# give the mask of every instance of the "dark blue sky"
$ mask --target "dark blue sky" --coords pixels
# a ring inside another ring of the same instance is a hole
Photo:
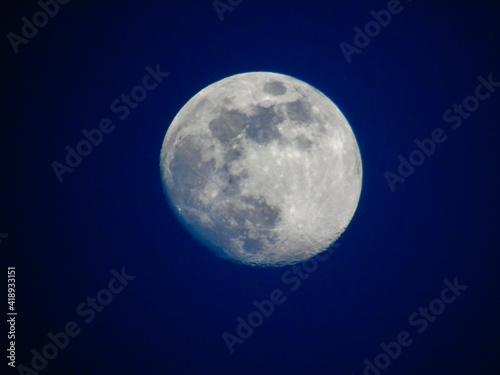
[[[408,334],[406,344],[384,370],[367,369],[366,374],[491,374],[499,372],[498,233],[499,132],[498,111],[500,100],[499,5],[493,1],[428,2],[413,0],[371,2],[239,1],[221,19],[210,0],[185,2],[71,2],[47,9],[55,16],[45,17],[34,0],[1,6],[2,50],[0,156],[0,233],[9,234],[0,244],[3,268],[16,266],[16,364],[32,368],[33,349],[41,353],[51,339],[46,335],[68,329],[74,334],[40,374],[363,374],[367,361],[385,367],[382,343],[388,344]],[[159,155],[165,131],[180,108],[203,87],[230,75],[250,71],[272,71],[290,75],[317,87],[339,107],[352,126],[362,154],[364,179],[358,210],[335,251],[292,290],[295,283],[285,283],[293,267],[261,269],[238,265],[215,257],[188,234],[173,215],[164,196],[159,173]],[[256,308],[252,301],[267,299],[278,288],[286,298],[231,355],[222,338],[224,331],[236,335],[239,317],[245,320]],[[58,180],[52,163],[66,164],[66,145],[75,148],[85,137],[84,133],[100,126],[107,130],[86,155]],[[170,73],[145,82],[150,90],[135,89],[136,96],[146,93],[145,100],[120,111],[115,102],[141,84],[151,69]],[[394,12],[384,28],[377,29],[371,10],[387,18],[387,7]],[[342,42],[358,49],[347,60],[340,47]],[[87,299],[97,297],[110,304],[90,308]],[[38,32],[22,26],[37,14]],[[369,40],[354,36],[368,24]],[[401,160],[413,160],[417,167],[399,167]],[[427,145],[427,155],[418,151],[419,140]],[[2,345],[8,348],[7,330],[2,330]],[[455,280],[467,289],[447,286]],[[389,174],[394,183],[392,191],[386,179]],[[7,373],[23,373],[6,366]]]

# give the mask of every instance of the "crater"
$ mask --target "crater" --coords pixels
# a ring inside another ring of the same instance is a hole
[[[251,197],[244,197],[244,201],[252,207],[247,210],[247,220],[251,221],[255,226],[262,227],[274,227],[278,220],[281,210],[277,207],[273,207],[269,205],[264,197],[260,196],[258,199]]]
[[[196,201],[197,192],[204,187],[215,171],[216,162],[213,158],[207,161],[203,161],[199,137],[192,135],[187,135],[179,140],[175,146],[174,155],[173,159],[169,162],[169,169],[171,173],[175,187],[172,191],[174,201],[184,204],[190,204]]]
[[[302,124],[307,125],[311,122],[312,118],[312,108],[311,104],[306,101],[302,100],[297,100],[297,101],[286,103],[286,112],[291,121],[295,121],[302,125]]]
[[[235,210],[232,213],[234,218],[239,225],[240,237],[244,244],[243,249],[247,254],[255,254],[260,252],[264,249],[278,241],[278,236],[274,233],[274,229],[278,223],[281,210],[277,207],[270,206],[264,197],[260,196],[259,198],[249,197],[243,197],[242,200],[249,207]]]
[[[265,145],[275,140],[281,139],[281,134],[278,129],[277,125],[281,123],[283,117],[276,112],[274,106],[268,107],[257,106],[257,114],[250,116],[248,116],[246,124],[246,133],[248,138],[253,141],[260,144]]]
[[[300,135],[296,137],[294,141],[298,148],[305,150],[309,149],[312,147],[313,143],[310,139],[303,135]]]
[[[217,169],[216,175],[220,182],[221,186],[223,186],[223,191],[225,195],[234,197],[239,195],[241,191],[240,188],[240,182],[248,177],[248,175],[243,173],[241,174],[234,174],[230,172],[230,167],[228,164],[224,164],[218,171]]]
[[[243,154],[243,151],[241,150],[241,146],[242,145],[238,144],[237,145],[233,145],[229,150],[228,149],[224,155],[224,160],[226,163],[230,163],[236,160],[240,159]]]
[[[232,139],[239,135],[243,130],[245,126],[246,119],[246,115],[236,110],[222,110],[220,114],[209,123],[209,128],[214,137],[215,137],[220,141],[224,143],[228,142]]]
[[[285,94],[287,90],[283,83],[278,81],[272,81],[270,82],[266,82],[263,89],[264,91],[265,92],[274,96],[281,96]]]
[[[355,173],[357,176],[361,176],[362,174],[362,166],[361,159],[360,157],[356,157],[355,169]]]

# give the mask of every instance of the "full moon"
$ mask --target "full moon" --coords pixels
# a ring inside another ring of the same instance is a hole
[[[172,210],[190,233],[219,256],[237,263],[258,266],[282,266],[301,262],[327,249],[345,231],[357,208],[362,186],[362,166],[359,148],[351,127],[336,105],[318,90],[300,80],[281,74],[266,72],[252,72],[231,76],[212,84],[199,92],[183,106],[169,127],[163,142],[160,157],[160,164],[163,186]]]

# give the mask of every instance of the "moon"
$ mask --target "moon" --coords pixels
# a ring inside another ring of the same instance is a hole
[[[164,190],[172,210],[191,234],[219,256],[237,263],[255,266],[285,266],[303,261],[327,249],[345,231],[357,208],[362,186],[362,166],[359,148],[349,123],[334,103],[318,90],[301,80],[282,74],[267,72],[251,72],[231,76],[210,85],[191,98],[176,115],[165,136],[160,155],[160,168]]]

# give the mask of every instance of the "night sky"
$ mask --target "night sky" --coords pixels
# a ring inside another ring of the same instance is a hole
[[[3,271],[15,266],[15,304],[3,303],[2,348],[4,353],[1,373],[12,374],[356,374],[446,374],[483,375],[500,373],[500,357],[498,220],[500,69],[500,4],[493,1],[265,1],[66,1],[45,0],[4,3],[0,12],[2,43],[0,157],[0,254]],[[167,128],[181,107],[201,89],[228,76],[250,71],[268,71],[291,75],[319,89],[339,107],[355,133],[363,163],[363,185],[358,208],[347,230],[324,257],[294,267],[260,268],[239,265],[217,257],[195,240],[176,219],[163,193],[158,158]],[[5,356],[13,340],[16,370]],[[8,323],[10,306],[15,306],[15,324]],[[8,284],[5,279],[3,297],[8,303]]]

